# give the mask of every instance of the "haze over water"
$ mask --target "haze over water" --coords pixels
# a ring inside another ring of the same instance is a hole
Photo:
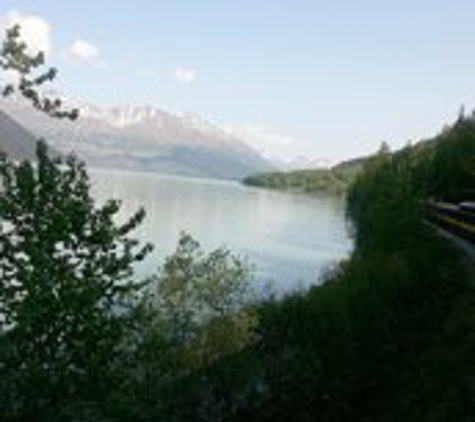
[[[195,237],[206,251],[224,245],[233,252],[246,257],[254,267],[253,276],[257,286],[269,285],[277,292],[283,292],[316,283],[323,271],[348,255],[351,248],[344,217],[344,203],[342,199],[327,197],[307,196],[249,188],[234,182],[104,170],[91,171],[94,197],[100,202],[110,198],[123,200],[122,216],[130,215],[140,207],[144,207],[147,214],[145,221],[136,232],[137,239],[152,242],[155,246],[154,252],[136,269],[140,277],[152,274],[168,255],[175,250],[180,231],[186,231]]]

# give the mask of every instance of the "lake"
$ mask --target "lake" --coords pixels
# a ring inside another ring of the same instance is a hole
[[[90,172],[93,196],[100,202],[112,198],[121,200],[123,204],[120,218],[130,215],[140,207],[144,207],[147,214],[145,221],[135,232],[135,238],[153,243],[156,249],[136,269],[139,276],[146,276],[155,272],[165,257],[175,250],[180,231],[186,231],[198,240],[204,249],[208,251],[224,245],[235,253],[247,258],[252,265],[254,282],[257,287],[270,286],[270,290],[280,293],[317,283],[320,275],[331,266],[347,256],[351,250],[352,243],[348,235],[344,214],[344,201],[340,198],[312,196],[272,191],[247,187],[235,182],[152,174],[104,170],[94,170]]]

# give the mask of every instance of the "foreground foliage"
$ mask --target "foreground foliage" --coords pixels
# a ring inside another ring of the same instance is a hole
[[[54,118],[63,118],[71,120],[75,120],[79,114],[78,109],[70,109],[64,108],[62,100],[58,98],[51,98],[40,92],[40,88],[45,84],[55,79],[57,72],[56,68],[51,67],[46,70],[41,70],[36,73],[45,63],[45,55],[43,52],[31,53],[21,37],[21,29],[19,25],[15,25],[6,30],[6,36],[0,48],[0,67],[3,71],[10,72],[18,80],[14,83],[8,83],[3,86],[1,90],[1,95],[7,97],[17,93],[31,104],[38,110]]]
[[[133,265],[144,258],[151,249],[150,245],[142,246],[128,235],[144,220],[144,211],[140,210],[123,224],[118,225],[115,219],[121,205],[112,199],[98,208],[89,194],[90,186],[84,164],[72,157],[51,159],[43,142],[38,144],[36,166],[28,161],[17,163],[4,156],[0,158],[0,174],[3,186],[0,201],[0,419],[4,421],[55,421],[148,420],[166,415],[194,414],[192,402],[203,412],[211,413],[219,403],[213,400],[217,384],[206,374],[207,369],[255,342],[256,315],[251,306],[252,294],[249,284],[249,268],[246,262],[222,247],[206,255],[191,236],[182,234],[175,253],[169,257],[153,279],[141,284],[133,276]]]
[[[140,210],[122,225],[116,224],[114,218],[121,205],[116,201],[109,201],[98,208],[89,194],[89,182],[85,167],[72,156],[65,159],[49,157],[46,145],[40,141],[37,148],[37,165],[27,161],[17,163],[4,156],[0,158],[0,174],[2,182],[0,201],[0,410],[1,420],[69,420],[81,402],[95,402],[104,395],[115,358],[120,352],[119,347],[129,323],[127,307],[131,306],[142,286],[131,278],[133,263],[142,260],[150,249],[149,244],[141,247],[129,235],[144,219],[144,211]]]
[[[152,283],[153,289],[136,310],[137,328],[134,333],[130,360],[124,369],[122,385],[113,407],[114,415],[124,421],[175,420],[214,420],[216,415],[227,410],[223,402],[227,389],[223,387],[224,378],[233,379],[236,372],[227,365],[222,368],[221,363],[232,359],[256,341],[256,313],[251,305],[253,295],[250,287],[249,269],[245,261],[221,247],[209,253],[204,253],[197,241],[187,234],[182,234],[175,252],[168,257]],[[231,378],[229,372],[234,374]]]

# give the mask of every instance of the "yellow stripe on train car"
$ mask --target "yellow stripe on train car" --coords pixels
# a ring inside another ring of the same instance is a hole
[[[475,234],[475,226],[467,223],[465,223],[450,217],[437,215],[439,219],[448,223],[452,225],[456,226],[473,234]]]

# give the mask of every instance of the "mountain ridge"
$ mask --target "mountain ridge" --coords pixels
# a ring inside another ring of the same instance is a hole
[[[4,153],[16,160],[22,160],[26,159],[31,160],[36,160],[36,144],[38,139],[18,122],[16,120],[0,110],[0,152]],[[54,149],[50,149],[50,151],[53,155],[57,155],[59,153]]]
[[[247,175],[257,171],[269,170],[273,167],[258,153],[243,141],[194,113],[174,113],[150,106],[101,107],[79,102],[80,116],[76,122],[53,120],[31,109],[19,100],[9,101],[2,100],[0,104],[0,109],[16,120],[35,136],[43,138],[63,153],[74,152],[92,166],[164,173],[238,180]]]

